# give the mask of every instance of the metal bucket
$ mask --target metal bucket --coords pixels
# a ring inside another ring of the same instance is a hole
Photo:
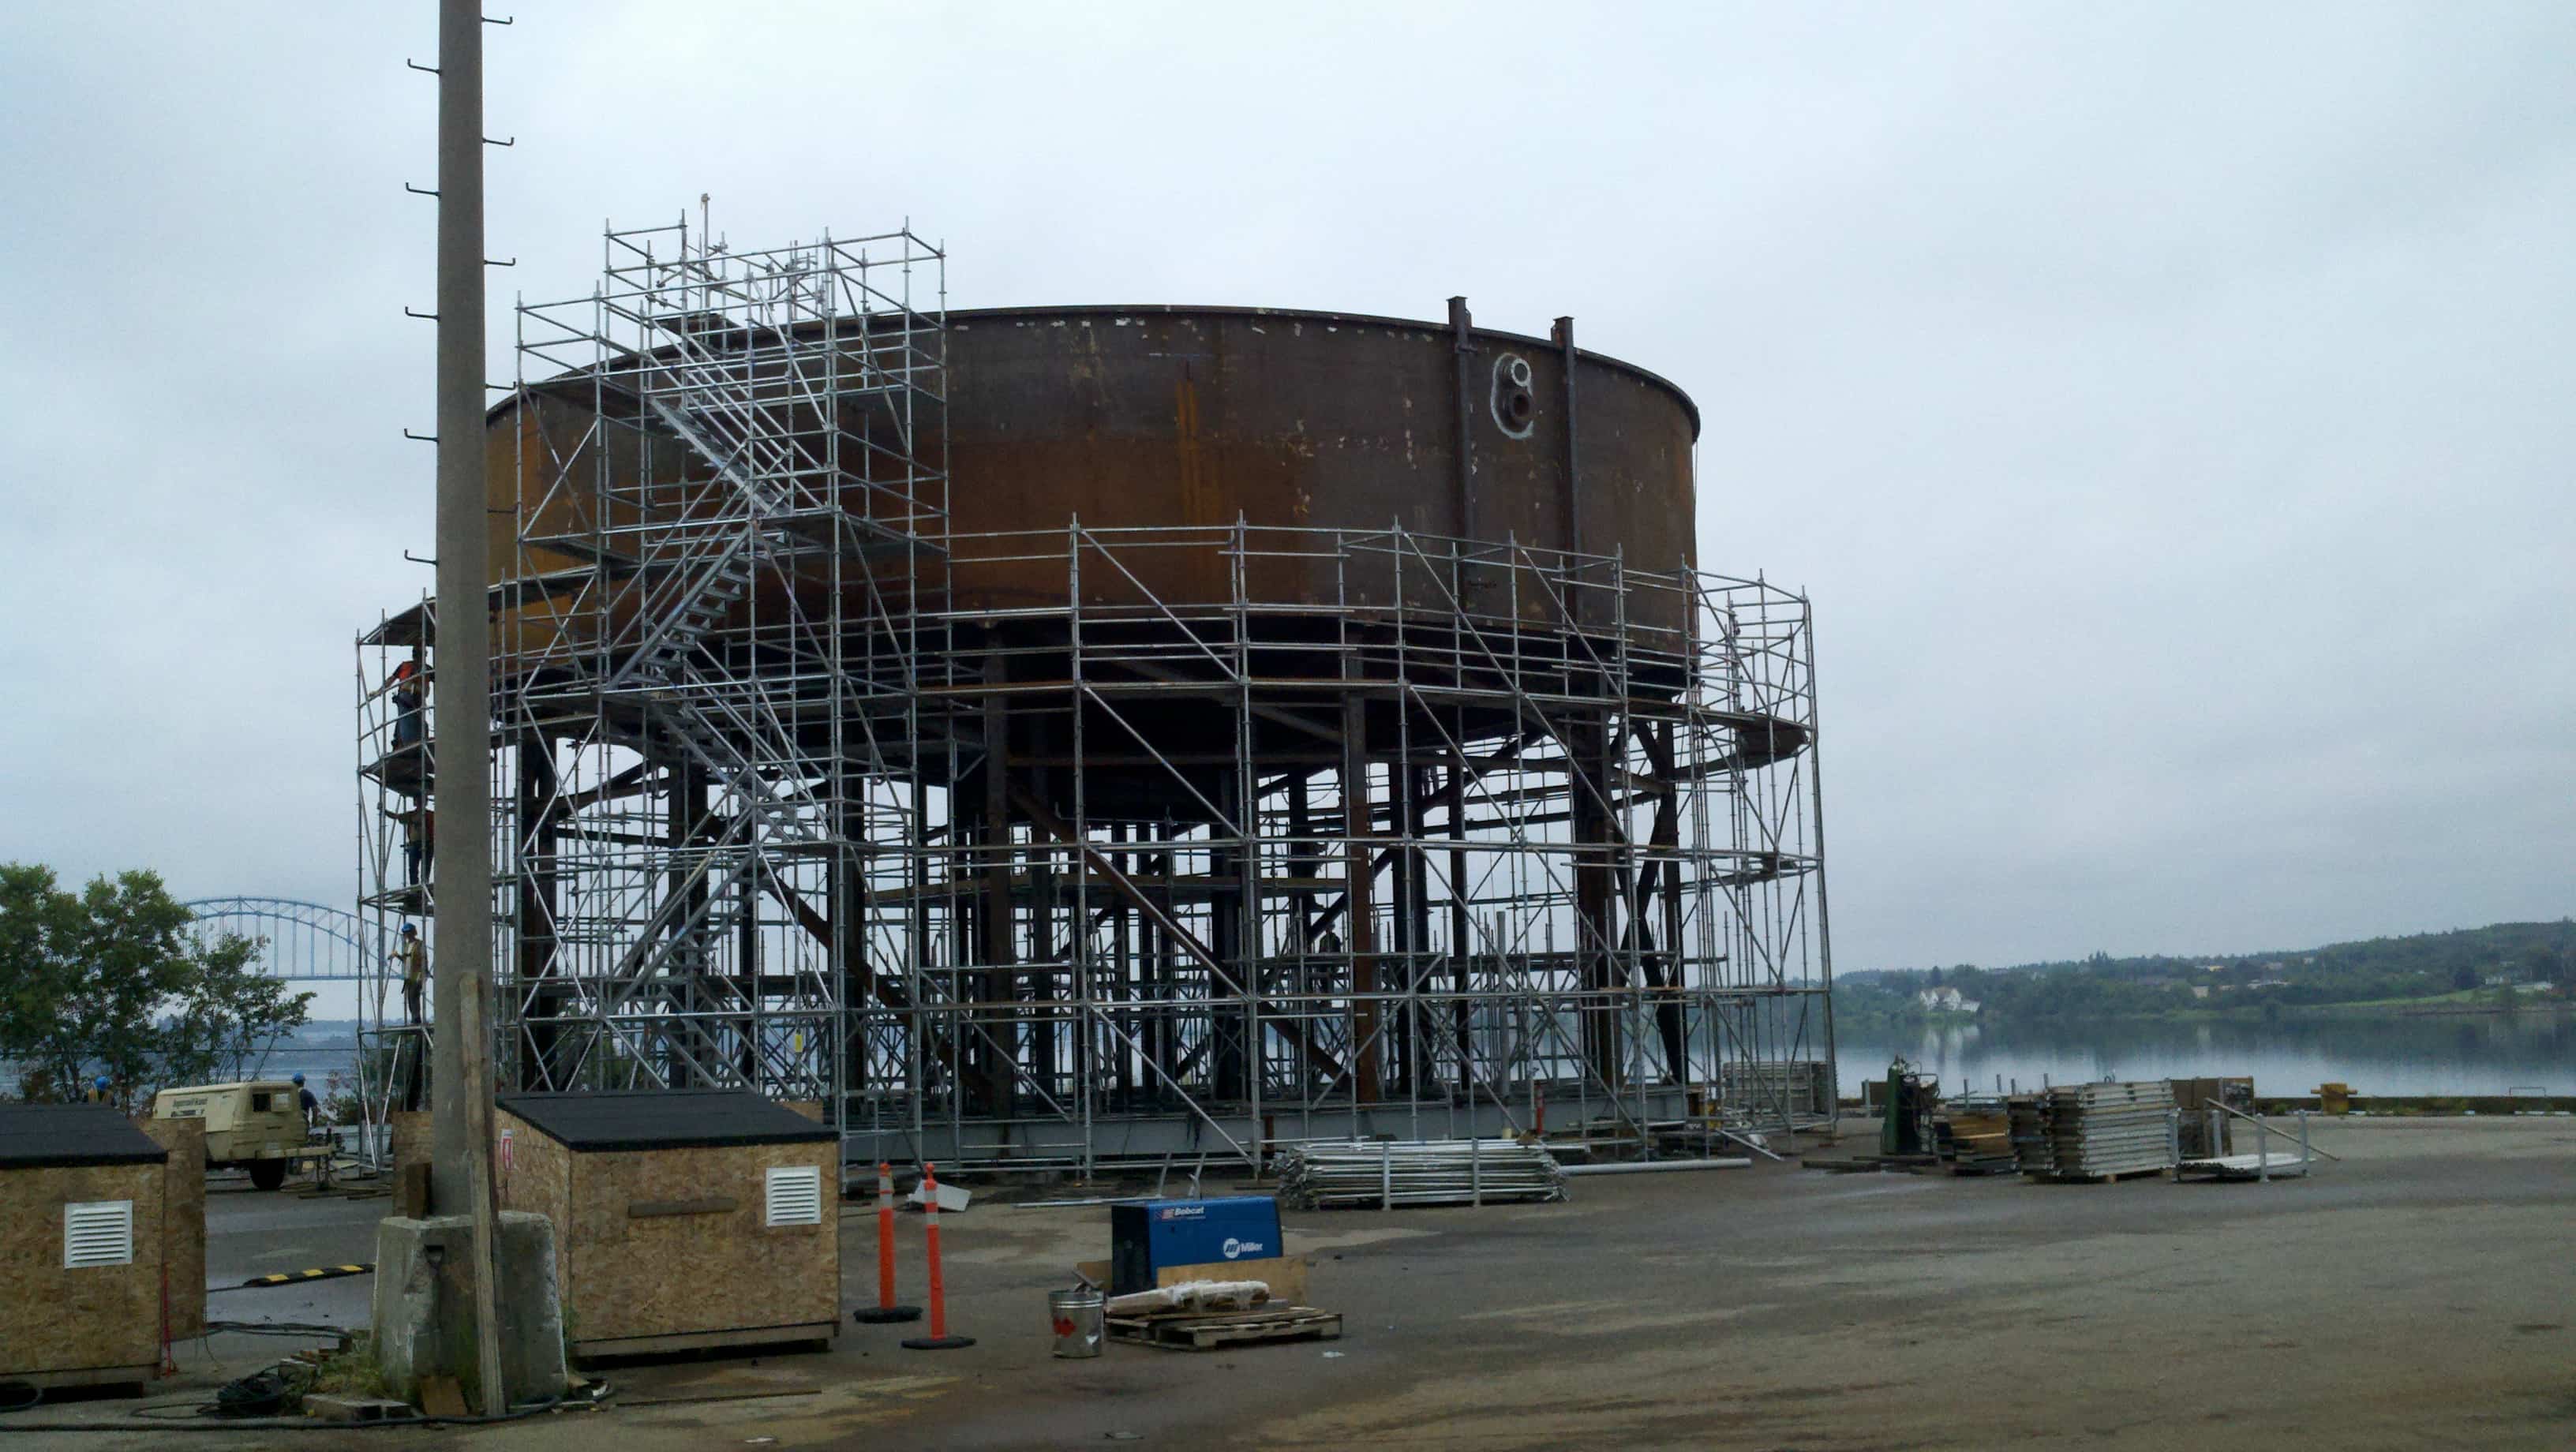
[[[1101,1356],[1105,1334],[1105,1294],[1089,1287],[1049,1292],[1048,1302],[1054,1336],[1053,1355],[1060,1358],[1081,1358]]]

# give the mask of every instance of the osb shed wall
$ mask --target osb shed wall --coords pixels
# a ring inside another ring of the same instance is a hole
[[[569,1208],[557,1224],[565,1297],[582,1341],[837,1322],[841,1309],[836,1143],[808,1143],[686,1148],[572,1155]],[[766,1171],[772,1167],[810,1166],[822,1169],[823,1214],[819,1225],[771,1228],[764,1225]],[[729,1196],[735,1203],[723,1211],[634,1218],[628,1208],[635,1203],[697,1201]]]
[[[163,1252],[168,1271],[169,1336],[176,1341],[203,1334],[206,1312],[206,1199],[205,1128],[202,1121],[144,1119],[137,1126],[169,1152],[165,1178],[162,1223]]]
[[[99,1166],[0,1169],[0,1379],[9,1374],[152,1365],[158,1362],[161,1316],[164,1164],[137,1163]],[[134,1205],[134,1261],[126,1266],[63,1268],[63,1206],[69,1202],[131,1200]]]
[[[509,1168],[501,1172],[496,1188],[499,1208],[545,1215],[555,1227],[554,1252],[557,1264],[558,1294],[567,1309],[576,1305],[566,1227],[570,1204],[573,1154],[568,1148],[504,1108],[496,1111],[496,1127],[511,1131],[512,1160]],[[574,1324],[568,1328],[576,1339],[591,1335],[587,1324]]]

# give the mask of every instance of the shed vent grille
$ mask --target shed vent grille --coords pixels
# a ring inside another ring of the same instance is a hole
[[[64,1267],[69,1268],[121,1265],[133,1262],[133,1203],[129,1200],[67,1203],[64,1208]]]
[[[815,1225],[821,1223],[822,1206],[820,1168],[816,1166],[769,1168],[766,1181],[766,1226]]]

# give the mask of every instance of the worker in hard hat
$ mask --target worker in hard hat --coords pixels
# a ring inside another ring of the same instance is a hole
[[[405,888],[419,887],[425,879],[425,869],[434,866],[435,818],[434,809],[424,804],[403,812],[399,818],[404,832]]]
[[[299,1072],[292,1075],[292,1082],[297,1091],[298,1108],[309,1130],[320,1118],[321,1104],[318,1098],[306,1085],[305,1075]]]
[[[363,698],[369,702],[390,691],[394,695],[395,709],[393,744],[396,750],[423,741],[423,685],[426,677],[416,648],[412,658],[399,663],[384,682]]]
[[[401,927],[400,939],[394,953],[396,964],[401,971],[403,994],[407,1023],[415,1026],[424,1023],[424,996],[428,981],[426,950],[416,925],[408,922]]]
[[[99,1075],[95,1079],[88,1095],[90,1102],[104,1104],[114,1104],[111,1081],[108,1075]]]
[[[392,677],[396,707],[395,730],[395,746],[400,747],[419,743],[423,739],[422,718],[423,695],[417,658],[400,663]]]

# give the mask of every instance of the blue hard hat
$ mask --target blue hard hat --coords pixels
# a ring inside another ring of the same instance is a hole
[[[96,1088],[102,1091],[109,1089],[112,1085],[109,1076],[101,1075],[95,1079],[94,1084]]]
[[[292,1075],[292,1083],[297,1086],[302,1086],[305,1082],[305,1076],[300,1072]]]

